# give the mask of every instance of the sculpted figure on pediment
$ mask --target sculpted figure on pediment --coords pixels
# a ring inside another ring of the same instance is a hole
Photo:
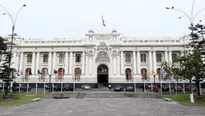
[[[100,45],[97,46],[97,50],[100,51],[108,51],[108,46],[104,43],[106,42],[101,42]]]
[[[103,51],[101,52],[99,52],[97,58],[96,59],[96,63],[101,62],[108,62],[109,64],[110,60],[110,59],[107,53]]]

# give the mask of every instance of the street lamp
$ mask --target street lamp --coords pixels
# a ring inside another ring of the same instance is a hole
[[[12,16],[4,6],[0,5],[1,8],[3,8],[4,12],[3,14],[6,15],[6,14],[10,17],[12,24],[12,30],[11,41],[10,45],[11,44],[10,48],[9,61],[9,66],[8,64],[9,70],[9,74],[12,74],[10,67],[11,67],[11,60],[12,56],[13,42],[15,27],[15,26],[18,15],[22,8],[27,7],[26,6],[24,3],[21,8],[20,6],[20,8],[17,13],[15,17]],[[11,80],[12,82],[12,78],[8,77],[10,78],[3,79],[4,82],[6,82],[5,92],[4,97],[4,99],[8,99],[9,98],[8,95],[8,85]]]
[[[22,8],[26,7],[26,4],[23,4],[22,7],[21,6],[17,13],[15,17],[16,18],[12,17],[12,16],[4,6],[0,5],[0,7],[2,7],[5,11],[6,12],[2,14],[7,15],[5,14],[9,15],[10,18],[12,23],[12,29],[11,42],[10,52],[9,63],[9,67],[10,69],[11,62],[11,58],[12,54],[11,56],[12,52],[13,44],[13,40],[15,28],[16,22],[18,15],[20,12]]]
[[[184,15],[177,18],[181,19],[183,17],[187,17],[189,19],[190,23],[190,26],[192,27],[188,27],[192,30],[193,33],[194,29],[194,23],[195,19],[201,12],[205,10],[205,8],[204,8],[200,10],[195,14],[194,15],[194,10],[195,0],[193,0],[191,12],[191,15],[188,15],[185,11],[178,9],[177,10],[174,6],[170,7],[166,7],[167,10],[174,10],[180,12],[184,14]]]

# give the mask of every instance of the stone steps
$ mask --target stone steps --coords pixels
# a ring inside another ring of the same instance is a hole
[[[87,92],[85,93],[85,97],[83,98],[126,98],[126,97],[123,92],[109,92],[99,91],[101,92],[97,91],[95,92]]]

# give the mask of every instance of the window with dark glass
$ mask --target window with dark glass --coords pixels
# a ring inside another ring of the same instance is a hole
[[[32,63],[32,54],[28,54],[27,57],[27,63]]]
[[[60,53],[59,56],[59,64],[64,64],[64,60],[65,58],[63,53]]]
[[[162,62],[162,58],[161,54],[156,54],[157,63],[158,62]]]
[[[76,62],[80,62],[81,61],[80,58],[81,60],[81,55],[80,54],[76,54],[76,59],[75,57]]]
[[[145,63],[146,61],[146,54],[144,53],[145,54],[141,54],[141,62]]]
[[[131,61],[131,54],[130,53],[126,53],[125,55],[125,59],[127,63],[130,63]]]
[[[172,55],[172,61],[176,61],[177,59],[177,54],[175,53],[173,54]]]
[[[43,63],[48,63],[48,54],[43,54]]]

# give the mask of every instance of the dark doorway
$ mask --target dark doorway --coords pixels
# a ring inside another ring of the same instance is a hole
[[[99,65],[97,69],[97,80],[98,86],[102,86],[100,85],[104,86],[107,86],[108,84],[108,77],[109,79],[108,74],[108,67],[106,65],[102,64],[103,65]]]

